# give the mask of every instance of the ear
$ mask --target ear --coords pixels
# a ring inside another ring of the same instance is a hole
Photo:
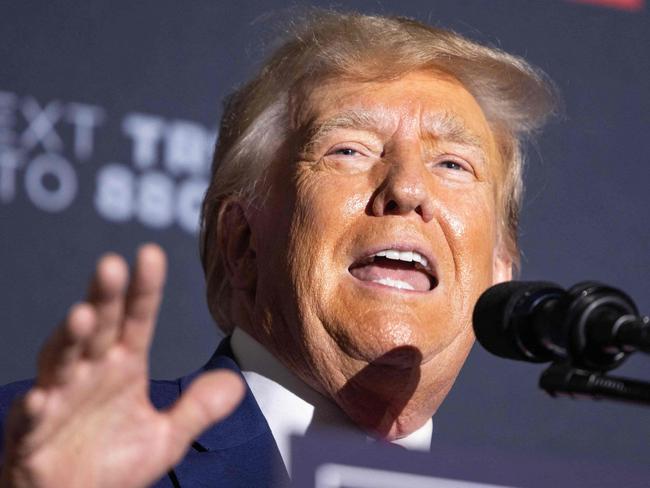
[[[251,228],[243,206],[239,200],[232,199],[223,203],[219,216],[219,250],[223,258],[225,269],[231,285],[234,289],[249,290],[254,289],[257,277],[256,254],[251,237]]]
[[[493,264],[493,285],[503,282],[512,280],[513,270],[513,261],[502,239],[499,239],[494,251]]]

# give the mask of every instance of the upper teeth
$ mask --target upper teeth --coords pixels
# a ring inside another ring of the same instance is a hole
[[[426,268],[428,267],[428,263],[427,259],[416,251],[402,251],[391,249],[386,249],[388,250],[383,250],[373,255],[373,257],[384,257],[388,259],[394,260],[398,260],[408,262],[414,262],[419,263],[422,267]]]

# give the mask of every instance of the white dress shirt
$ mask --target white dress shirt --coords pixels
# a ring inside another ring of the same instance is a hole
[[[330,400],[308,386],[290,371],[258,342],[240,328],[235,328],[231,338],[231,348],[244,377],[268,424],[278,447],[286,468],[290,473],[290,435],[304,435],[308,428],[332,428],[345,431],[349,435],[356,435],[365,440],[371,439],[360,429]],[[429,450],[432,436],[432,422],[430,418],[421,428],[409,435],[393,442],[408,449],[419,450]]]

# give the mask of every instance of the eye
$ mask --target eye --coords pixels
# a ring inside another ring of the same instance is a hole
[[[467,169],[460,163],[456,161],[450,160],[446,160],[439,163],[437,164],[442,167],[447,169],[459,171],[463,171]]]
[[[371,152],[367,147],[354,143],[342,143],[332,146],[324,156],[332,158],[342,158],[343,160],[365,158],[370,156]]]
[[[341,173],[352,174],[368,171],[376,162],[377,158],[372,150],[363,144],[352,141],[344,141],[330,147],[325,153],[321,160],[324,166]]]
[[[443,177],[452,181],[469,181],[475,179],[476,175],[473,164],[469,161],[467,159],[451,155],[442,155],[433,162],[433,171],[442,177]]]
[[[333,151],[332,154],[337,154],[347,156],[352,156],[359,155],[359,153],[357,150],[347,147],[343,147],[345,148],[340,148]]]

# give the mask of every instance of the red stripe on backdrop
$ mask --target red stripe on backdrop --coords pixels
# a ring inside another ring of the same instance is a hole
[[[642,10],[645,6],[645,0],[568,0],[574,3],[597,5],[600,6],[614,8],[622,10],[633,11],[638,11]]]

